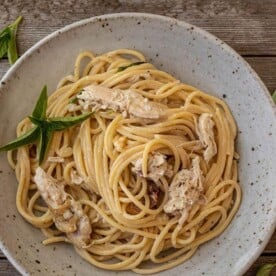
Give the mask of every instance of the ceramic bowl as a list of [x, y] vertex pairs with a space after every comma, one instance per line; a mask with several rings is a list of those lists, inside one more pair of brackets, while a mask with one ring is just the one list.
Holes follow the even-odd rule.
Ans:
[[[275, 107], [265, 86], [249, 65], [233, 50], [223, 42], [209, 33], [187, 23], [170, 18], [149, 14], [123, 13], [95, 17], [72, 24], [46, 37], [26, 52], [6, 74], [1, 82], [0, 93], [0, 144], [14, 138], [16, 123], [30, 112], [44, 83], [48, 85], [49, 91], [53, 91], [60, 79], [72, 71], [75, 59], [80, 51], [89, 50], [99, 54], [118, 48], [132, 48], [142, 51], [149, 60], [159, 68], [172, 74], [182, 81], [188, 83], [225, 100], [230, 107], [236, 120], [239, 131], [237, 143], [241, 158], [239, 164], [239, 178], [243, 193], [243, 197], [240, 209], [227, 229], [218, 237], [203, 245], [190, 260], [168, 271], [163, 272], [158, 275], [242, 275], [260, 255], [275, 229], [276, 197], [275, 172], [276, 156], [276, 140]], [[45, 246], [41, 244], [43, 237], [41, 232], [26, 222], [17, 212], [15, 203], [17, 184], [14, 174], [7, 162], [5, 154], [0, 154], [1, 175], [0, 210], [0, 232], [1, 248], [11, 262], [22, 274], [41, 275], [116, 275], [116, 273], [96, 268], [80, 258], [70, 245], [60, 244]], [[133, 272], [124, 272], [123, 275], [133, 275]]]

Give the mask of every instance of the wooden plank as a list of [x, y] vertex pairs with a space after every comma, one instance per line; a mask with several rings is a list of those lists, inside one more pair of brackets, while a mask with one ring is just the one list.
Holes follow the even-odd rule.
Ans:
[[0, 81], [4, 75], [10, 67], [10, 66], [7, 59], [4, 59], [0, 60]]
[[273, 253], [276, 254], [276, 231], [275, 231], [269, 242], [266, 247], [264, 251], [264, 253], [268, 254], [272, 253], [271, 254]]
[[[276, 261], [276, 256], [262, 256], [257, 259], [257, 260], [244, 275], [245, 276], [256, 276], [256, 272], [257, 272], [261, 265], [269, 263], [275, 263]], [[276, 275], [276, 268], [274, 268], [272, 273], [270, 274], [271, 276]]]
[[[276, 57], [245, 57], [248, 62], [254, 69], [261, 78], [271, 93], [276, 89]], [[1, 60], [0, 63], [0, 80], [2, 77], [9, 68], [10, 67], [7, 61], [8, 60]]]
[[7, 259], [0, 259], [0, 275], [3, 276], [20, 276], [20, 274]]
[[48, 34], [66, 25], [80, 20], [86, 18], [101, 14], [121, 12], [144, 12], [165, 15], [189, 22], [203, 28], [217, 36], [229, 44], [240, 53], [248, 55], [276, 55], [276, 1], [272, 0], [260, 0], [256, 1], [246, 0], [241, 1], [237, 0], [230, 1], [228, 0], [188, 0], [184, 1], [180, 0], [143, 1], [137, 0], [129, 1], [125, 0], [111, 1], [106, 0], [102, 1], [95, 1], [81, 0], [60, 0], [52, 1], [36, 0], [30, 1], [5, 1], [1, 5], [0, 27], [4, 26], [15, 19], [19, 14], [24, 16], [24, 20], [21, 25], [18, 33], [20, 53], [24, 52], [36, 42]]
[[275, 89], [276, 91], [276, 57], [244, 57], [247, 61], [257, 73], [259, 75], [270, 92], [272, 94]]

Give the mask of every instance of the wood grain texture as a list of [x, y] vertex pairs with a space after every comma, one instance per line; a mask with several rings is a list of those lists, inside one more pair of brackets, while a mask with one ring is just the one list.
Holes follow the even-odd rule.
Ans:
[[260, 77], [270, 92], [272, 94], [276, 89], [276, 57], [245, 57], [246, 60], [252, 67]]
[[7, 259], [0, 259], [0, 275], [3, 276], [18, 276], [20, 275], [17, 271], [13, 266], [12, 263], [11, 265]]
[[0, 27], [4, 26], [15, 19], [20, 13], [24, 18], [19, 30], [20, 52], [22, 53], [36, 42], [48, 34], [66, 25], [82, 19], [102, 14], [120, 12], [146, 12], [169, 16], [183, 20], [196, 25], [212, 33], [220, 38], [230, 45], [241, 54], [252, 55], [276, 55], [276, 0], [260, 0], [256, 1], [248, 0], [185, 0], [162, 0], [156, 1], [148, 0], [144, 1], [140, 0], [113, 0], [115, 1], [101, 0], [92, 1], [84, 0], [58, 0], [54, 1], [34, 0], [25, 1], [21, 0], [1, 0], [0, 21]]
[[[25, 18], [19, 28], [18, 37], [19, 55], [23, 53], [38, 41], [54, 31], [71, 23], [97, 15], [120, 12], [144, 12], [170, 16], [196, 25], [210, 32], [226, 42], [238, 52], [243, 55], [248, 62], [255, 70], [261, 78], [271, 93], [276, 89], [276, 0], [158, 0], [96, 0], [92, 1], [86, 0], [57, 0], [53, 1], [37, 0], [0, 0], [0, 29], [14, 20], [19, 14]], [[264, 252], [244, 276], [255, 276], [257, 270], [262, 264], [276, 262], [276, 233], [274, 233]], [[15, 276], [20, 275], [0, 251], [0, 276]], [[0, 80], [9, 67], [8, 60], [0, 60]], [[276, 274], [275, 268], [271, 276]]]
[[270, 241], [267, 245], [264, 251], [264, 253], [274, 255], [274, 260], [276, 263], [276, 230], [273, 235], [270, 240]]

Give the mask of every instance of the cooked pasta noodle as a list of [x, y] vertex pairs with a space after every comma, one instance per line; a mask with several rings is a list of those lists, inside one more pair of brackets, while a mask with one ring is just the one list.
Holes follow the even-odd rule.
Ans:
[[[8, 152], [8, 159], [18, 179], [16, 202], [18, 210], [23, 217], [34, 226], [41, 229], [46, 238], [44, 245], [60, 242], [72, 243], [79, 254], [90, 263], [101, 268], [111, 270], [130, 270], [142, 274], [151, 274], [171, 268], [184, 262], [192, 256], [200, 245], [216, 237], [224, 231], [237, 211], [241, 200], [241, 191], [237, 179], [237, 154], [235, 150], [236, 125], [227, 105], [220, 99], [179, 81], [167, 73], [159, 70], [145, 60], [141, 53], [133, 50], [121, 49], [97, 56], [89, 52], [83, 52], [77, 57], [73, 74], [62, 79], [48, 100], [47, 116], [55, 117], [79, 115], [89, 109], [94, 112], [91, 118], [78, 125], [64, 131], [55, 132], [45, 160], [41, 167], [39, 179], [35, 144], [19, 148], [15, 154]], [[17, 131], [18, 137], [33, 126], [27, 117], [18, 124]], [[48, 188], [42, 185], [52, 182]], [[86, 233], [81, 226], [86, 225]], [[120, 99], [125, 101], [121, 106]]]

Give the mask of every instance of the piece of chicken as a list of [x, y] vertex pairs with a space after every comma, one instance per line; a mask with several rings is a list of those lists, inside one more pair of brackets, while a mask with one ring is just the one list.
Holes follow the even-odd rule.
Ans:
[[[167, 156], [158, 152], [154, 152], [149, 154], [147, 175], [145, 177], [155, 182], [156, 183], [159, 181], [162, 176], [172, 177], [173, 173], [172, 165], [169, 164], [167, 160]], [[133, 172], [139, 176], [144, 177], [142, 171], [142, 158], [138, 158], [140, 159], [135, 160], [132, 162], [133, 166], [131, 170]]]
[[200, 160], [198, 156], [192, 160], [192, 165], [190, 169], [183, 169], [176, 174], [173, 179], [169, 187], [168, 195], [169, 195], [168, 201], [166, 203], [163, 208], [166, 213], [175, 214], [181, 214], [181, 224], [183, 224], [186, 219], [191, 208], [195, 203], [198, 203], [203, 195], [204, 188], [203, 185], [204, 178], [201, 171], [200, 166]]
[[207, 113], [202, 113], [204, 114], [201, 114], [198, 120], [198, 124], [196, 130], [198, 136], [205, 149], [204, 152], [204, 158], [207, 162], [208, 163], [211, 159], [212, 157], [216, 155], [217, 151], [217, 147], [214, 136], [214, 131], [213, 129], [215, 125], [213, 120], [211, 114]]
[[53, 178], [46, 173], [41, 167], [37, 167], [34, 179], [38, 189], [40, 192], [42, 197], [45, 201], [52, 213], [55, 224], [58, 229], [63, 232], [67, 234], [68, 238], [78, 247], [86, 247], [91, 240], [92, 227], [88, 217], [84, 212], [82, 208], [80, 203], [74, 200], [71, 195], [65, 192], [63, 184], [59, 183]]
[[166, 116], [166, 112], [167, 106], [151, 101], [135, 91], [130, 89], [126, 90], [117, 89], [115, 88], [113, 89], [102, 86], [96, 85], [89, 85], [91, 86], [84, 87], [82, 92], [77, 96], [80, 105], [86, 110], [92, 107], [92, 111], [98, 110], [102, 110], [111, 109], [116, 112], [122, 112], [123, 116], [126, 117], [130, 116], [135, 117], [154, 120], [159, 119]]

